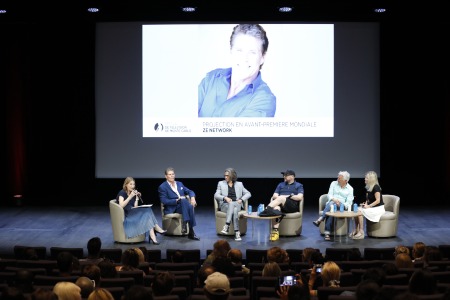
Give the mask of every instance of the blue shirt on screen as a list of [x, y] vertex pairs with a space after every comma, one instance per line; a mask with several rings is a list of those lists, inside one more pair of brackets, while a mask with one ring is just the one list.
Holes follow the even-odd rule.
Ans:
[[274, 117], [276, 109], [276, 98], [266, 83], [261, 79], [261, 71], [253, 82], [247, 85], [244, 89], [234, 96], [227, 100], [230, 85], [231, 75], [231, 68], [225, 69], [216, 69], [208, 73], [198, 86], [198, 117]]

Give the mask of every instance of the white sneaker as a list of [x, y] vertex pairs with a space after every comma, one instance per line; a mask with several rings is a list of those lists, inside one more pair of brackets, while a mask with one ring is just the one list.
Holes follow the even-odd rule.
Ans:
[[242, 240], [240, 234], [241, 233], [237, 231], [235, 234], [235, 241], [241, 241]]
[[223, 234], [228, 234], [229, 230], [229, 225], [227, 225], [225, 224], [221, 232]]

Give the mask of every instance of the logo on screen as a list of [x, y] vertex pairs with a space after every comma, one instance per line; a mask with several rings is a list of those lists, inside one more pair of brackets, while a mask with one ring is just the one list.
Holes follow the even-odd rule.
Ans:
[[155, 123], [154, 128], [155, 131], [163, 131], [164, 126], [163, 125], [162, 123]]

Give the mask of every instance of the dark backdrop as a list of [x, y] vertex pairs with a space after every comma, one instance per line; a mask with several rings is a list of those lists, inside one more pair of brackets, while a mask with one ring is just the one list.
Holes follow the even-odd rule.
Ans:
[[[115, 197], [124, 179], [95, 179], [95, 125], [94, 48], [95, 22], [80, 22], [22, 21], [0, 23], [1, 89], [4, 126], [3, 136], [4, 144], [2, 171], [4, 179], [0, 205], [96, 205], [104, 203]], [[449, 50], [446, 40], [450, 34], [449, 21], [432, 17], [424, 19], [415, 18], [383, 21], [381, 28], [381, 175], [380, 182], [384, 193], [400, 195], [403, 205], [443, 205], [450, 195], [449, 124]], [[277, 183], [283, 178], [258, 179], [240, 178], [253, 193], [251, 203], [267, 202]], [[222, 174], [216, 178], [200, 179], [179, 179], [197, 192], [200, 205], [210, 205], [216, 185]], [[305, 185], [305, 202], [315, 206], [321, 193], [326, 193], [331, 179], [318, 179], [298, 178]], [[137, 178], [138, 188], [142, 191], [146, 202], [155, 202], [157, 195], [157, 187], [163, 180], [163, 170], [161, 170], [161, 180]], [[363, 178], [351, 178], [350, 183], [356, 188], [356, 195], [361, 198], [364, 185]], [[358, 143], [358, 136], [354, 136], [354, 144]], [[19, 194], [24, 197], [18, 199], [13, 196]], [[337, 160], [341, 153], [335, 153]], [[298, 153], [290, 153], [294, 158]]]

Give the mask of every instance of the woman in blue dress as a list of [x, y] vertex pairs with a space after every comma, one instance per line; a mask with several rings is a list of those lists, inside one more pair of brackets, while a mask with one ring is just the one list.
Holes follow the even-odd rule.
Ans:
[[141, 195], [142, 194], [135, 189], [136, 186], [135, 181], [132, 177], [127, 177], [123, 184], [123, 189], [119, 191], [116, 200], [120, 206], [124, 209], [125, 214], [124, 225], [124, 231], [128, 238], [132, 238], [147, 232], [149, 232], [149, 242], [158, 245], [159, 243], [156, 238], [155, 231], [163, 235], [166, 231], [161, 228], [158, 224], [155, 216], [150, 206], [147, 208], [131, 209], [138, 206]]

